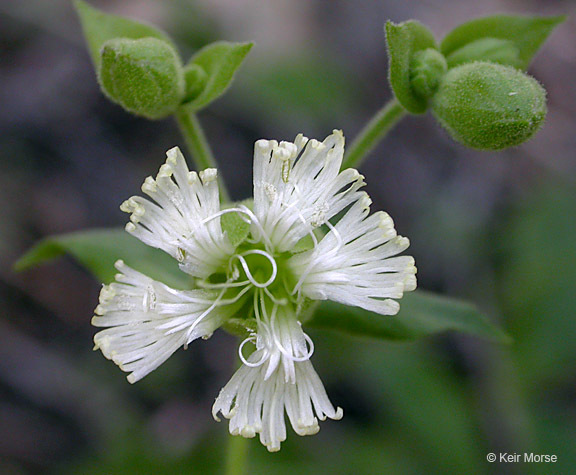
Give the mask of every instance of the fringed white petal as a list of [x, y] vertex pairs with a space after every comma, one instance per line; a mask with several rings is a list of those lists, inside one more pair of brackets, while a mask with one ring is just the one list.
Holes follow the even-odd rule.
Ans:
[[403, 292], [414, 290], [416, 286], [416, 268], [412, 256], [396, 256], [409, 246], [409, 240], [396, 234], [392, 219], [385, 212], [378, 212], [369, 216], [370, 198], [365, 194], [353, 204], [342, 218], [323, 238], [314, 249], [295, 255], [289, 260], [289, 264], [296, 276], [301, 277], [298, 285], [304, 295], [312, 299], [321, 300], [328, 299], [348, 305], [357, 306], [381, 314], [397, 314], [400, 305], [394, 300], [402, 297]]
[[128, 267], [122, 261], [118, 261], [115, 266], [121, 273], [116, 275], [116, 282], [103, 286], [100, 295], [100, 303], [96, 309], [92, 324], [98, 327], [110, 327], [97, 333], [94, 338], [95, 349], [100, 349], [106, 358], [111, 359], [124, 371], [129, 372], [128, 381], [132, 383], [136, 382], [158, 367], [179, 348], [200, 337], [207, 338], [219, 327], [228, 316], [226, 307], [216, 307], [219, 292], [208, 290], [197, 290], [185, 291], [175, 290]]
[[131, 214], [130, 221], [126, 226], [127, 231], [147, 244], [163, 250], [179, 261], [182, 270], [196, 277], [206, 278], [225, 262], [234, 250], [221, 228], [220, 217], [220, 203], [216, 169], [206, 169], [198, 174], [188, 169], [184, 158], [177, 146], [167, 152], [167, 161], [160, 169], [156, 178], [148, 177], [142, 186], [142, 191], [156, 202], [137, 196], [130, 198], [122, 204], [121, 209]]
[[[318, 420], [333, 419], [338, 421], [344, 414], [341, 408], [334, 408], [319, 377], [308, 359], [301, 361], [290, 361], [288, 365], [294, 369], [293, 377], [285, 372], [286, 365], [284, 361], [287, 357], [276, 347], [266, 346], [256, 350], [242, 367], [238, 369], [229, 382], [221, 391], [212, 408], [213, 417], [217, 420], [219, 412], [229, 420], [229, 430], [231, 434], [251, 438], [259, 433], [261, 443], [272, 452], [280, 450], [280, 445], [286, 438], [285, 412], [295, 432], [300, 436], [316, 434], [319, 430]], [[273, 365], [273, 371], [269, 373], [270, 365]]]
[[297, 136], [294, 143], [260, 140], [255, 144], [254, 163], [254, 210], [258, 223], [253, 225], [253, 234], [258, 235], [263, 233], [278, 252], [290, 251], [299, 240], [358, 199], [358, 189], [364, 185], [363, 177], [355, 170], [349, 169], [340, 172], [344, 150], [344, 138], [341, 131], [335, 131], [321, 143], [314, 139], [309, 141], [302, 135]]

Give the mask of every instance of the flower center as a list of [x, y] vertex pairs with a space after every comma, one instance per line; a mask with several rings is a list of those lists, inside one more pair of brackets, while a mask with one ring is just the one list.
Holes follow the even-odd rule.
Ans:
[[[241, 253], [235, 254], [230, 258], [229, 265], [232, 269], [233, 277], [237, 276], [236, 280], [248, 282], [254, 286], [260, 288], [266, 288], [274, 282], [278, 274], [278, 267], [276, 261], [273, 256], [266, 251], [261, 249], [250, 249]], [[240, 263], [240, 268], [236, 265]]]

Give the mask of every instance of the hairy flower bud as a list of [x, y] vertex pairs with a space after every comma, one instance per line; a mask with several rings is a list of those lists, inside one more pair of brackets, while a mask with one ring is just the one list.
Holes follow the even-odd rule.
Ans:
[[411, 61], [410, 72], [410, 83], [413, 90], [419, 96], [428, 99], [435, 93], [443, 77], [447, 70], [447, 65], [446, 60], [440, 52], [433, 48], [430, 48], [416, 52]]
[[518, 145], [529, 139], [541, 127], [546, 115], [546, 92], [536, 80], [524, 73], [511, 67], [487, 62], [475, 62], [462, 65], [450, 70], [445, 76], [433, 100], [432, 107], [435, 116], [455, 140], [473, 148], [488, 150], [499, 150]]
[[185, 89], [185, 94], [183, 102], [188, 102], [196, 98], [204, 89], [208, 80], [208, 75], [202, 67], [193, 63], [184, 67]]
[[184, 74], [179, 56], [171, 45], [164, 41], [156, 38], [149, 37], [135, 40], [124, 38], [111, 39], [103, 44], [101, 51], [101, 64], [99, 72], [99, 81], [104, 92], [111, 100], [119, 104], [131, 113], [153, 119], [161, 119], [173, 113], [182, 101], [185, 89]]

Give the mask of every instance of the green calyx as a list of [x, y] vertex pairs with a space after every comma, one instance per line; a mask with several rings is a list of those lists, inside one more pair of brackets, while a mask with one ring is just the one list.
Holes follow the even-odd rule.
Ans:
[[515, 68], [488, 62], [474, 62], [455, 67], [446, 74], [432, 101], [432, 112], [454, 139], [465, 145], [481, 150], [499, 150], [518, 145], [529, 139], [543, 124], [546, 114], [546, 92], [536, 80]]
[[177, 53], [171, 45], [165, 41], [155, 38], [150, 37], [137, 39], [118, 38], [106, 41], [103, 45], [101, 51], [101, 61], [98, 78], [103, 91], [112, 101], [117, 103], [130, 112], [151, 119], [161, 119], [175, 112], [185, 96], [185, 86], [184, 73], [180, 59]]
[[[424, 56], [417, 56], [421, 52], [438, 49], [433, 35], [425, 25], [413, 20], [397, 24], [387, 21], [385, 28], [389, 62], [389, 79], [390, 85], [398, 102], [409, 112], [413, 114], [421, 114], [426, 112], [428, 108], [428, 96], [417, 92], [413, 87], [412, 80], [417, 75], [420, 80], [429, 75], [421, 71], [414, 73], [414, 67], [420, 63]], [[427, 66], [422, 69], [428, 71]], [[428, 87], [423, 85], [424, 90]], [[428, 82], [424, 79], [423, 83]]]
[[440, 52], [431, 48], [416, 52], [411, 61], [410, 72], [410, 77], [411, 87], [418, 96], [427, 99], [431, 98], [438, 88], [443, 77], [447, 70], [447, 65], [446, 60]]

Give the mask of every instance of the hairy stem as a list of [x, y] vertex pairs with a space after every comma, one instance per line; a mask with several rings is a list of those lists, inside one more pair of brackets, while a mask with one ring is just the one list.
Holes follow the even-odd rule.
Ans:
[[381, 109], [376, 114], [360, 132], [348, 149], [342, 165], [342, 169], [353, 167], [357, 168], [363, 161], [370, 152], [405, 115], [406, 111], [395, 98], [394, 98]]
[[[187, 146], [192, 156], [195, 166], [198, 171], [208, 168], [217, 168], [217, 164], [205, 135], [202, 127], [195, 113], [189, 111], [184, 105], [177, 110], [176, 119], [180, 130], [185, 140]], [[229, 195], [225, 185], [221, 178], [219, 181], [221, 201], [225, 202], [229, 201]]]

